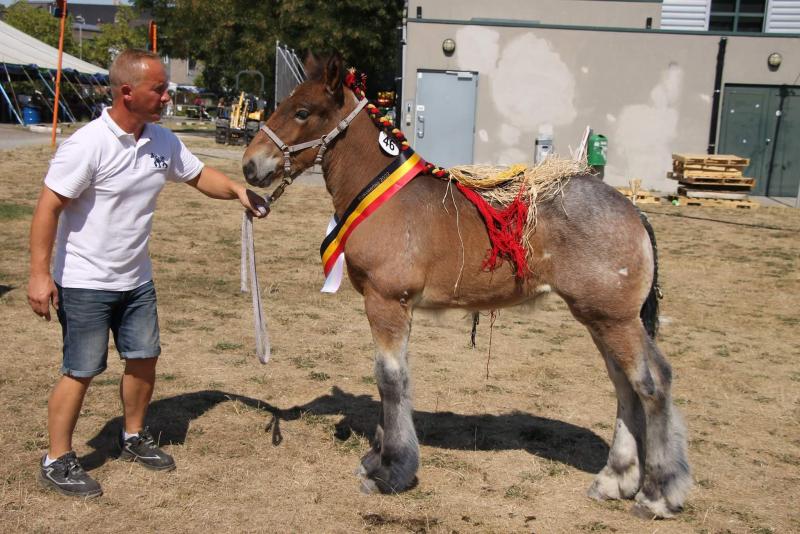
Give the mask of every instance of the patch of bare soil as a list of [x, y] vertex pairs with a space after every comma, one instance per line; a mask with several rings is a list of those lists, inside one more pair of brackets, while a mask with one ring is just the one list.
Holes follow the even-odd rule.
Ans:
[[[29, 220], [51, 152], [45, 147], [0, 152], [0, 486], [0, 524], [4, 532], [55, 531], [108, 532], [132, 527], [148, 531], [295, 532], [756, 532], [800, 532], [800, 315], [796, 304], [800, 288], [800, 210], [763, 208], [754, 211], [671, 207], [648, 208], [658, 236], [663, 290], [660, 345], [675, 367], [674, 396], [688, 423], [694, 484], [685, 512], [673, 521], [645, 522], [630, 515], [630, 502], [593, 502], [583, 493], [604, 463], [612, 433], [616, 401], [602, 362], [588, 335], [556, 297], [537, 309], [501, 309], [493, 330], [488, 380], [486, 376], [490, 320], [482, 316], [475, 350], [469, 347], [470, 318], [461, 313], [416, 317], [410, 351], [415, 388], [415, 420], [423, 451], [418, 486], [398, 496], [369, 496], [359, 493], [353, 471], [368, 446], [378, 415], [378, 397], [372, 373], [372, 342], [360, 296], [346, 283], [337, 295], [322, 295], [318, 249], [332, 206], [323, 186], [292, 185], [267, 220], [256, 223], [256, 246], [274, 359], [264, 367], [256, 361], [249, 295], [239, 294], [239, 208], [232, 202], [211, 201], [186, 186], [169, 184], [160, 198], [152, 243], [164, 349], [148, 423], [178, 462], [176, 473], [155, 473], [113, 459], [113, 441], [120, 428], [118, 388], [121, 367], [112, 349], [109, 368], [90, 388], [76, 432], [75, 447], [83, 463], [102, 484], [106, 495], [90, 502], [75, 501], [39, 489], [35, 480], [38, 460], [46, 448], [46, 403], [60, 366], [60, 328], [36, 318], [26, 303]], [[283, 442], [275, 447], [264, 427], [278, 413]], [[237, 161], [208, 158], [208, 162], [240, 178]]]

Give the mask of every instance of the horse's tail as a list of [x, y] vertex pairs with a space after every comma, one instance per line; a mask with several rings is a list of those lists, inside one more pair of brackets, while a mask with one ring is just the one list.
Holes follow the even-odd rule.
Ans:
[[645, 328], [649, 336], [655, 340], [658, 331], [659, 313], [659, 300], [662, 296], [660, 288], [658, 284], [658, 255], [655, 234], [651, 224], [645, 213], [638, 209], [641, 221], [647, 232], [651, 243], [653, 255], [653, 278], [649, 293], [640, 311], [640, 317]]

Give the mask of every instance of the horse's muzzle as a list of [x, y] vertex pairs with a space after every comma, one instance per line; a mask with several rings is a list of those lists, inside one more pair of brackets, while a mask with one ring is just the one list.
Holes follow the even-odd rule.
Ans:
[[250, 159], [244, 163], [242, 168], [245, 179], [248, 184], [258, 187], [266, 187], [271, 184], [275, 176], [274, 168], [270, 170], [264, 169], [259, 169], [259, 165], [254, 159]]

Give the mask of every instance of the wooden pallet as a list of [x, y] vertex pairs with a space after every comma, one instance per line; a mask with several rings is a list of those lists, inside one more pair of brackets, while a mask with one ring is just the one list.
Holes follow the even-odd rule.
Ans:
[[673, 160], [686, 164], [724, 166], [746, 166], [750, 164], [750, 159], [732, 155], [726, 155], [716, 154], [712, 155], [706, 154], [686, 154], [674, 153], [672, 156]]
[[[634, 203], [638, 205], [645, 204], [661, 204], [661, 197], [657, 196], [652, 193], [647, 191], [637, 190]], [[618, 188], [618, 191], [624, 195], [633, 202], [634, 198], [632, 190], [629, 188]]]
[[678, 187], [678, 195], [690, 198], [718, 199], [731, 200], [747, 200], [748, 192], [744, 191], [712, 190], [692, 189], [680, 186], [682, 187]]
[[759, 207], [759, 203], [749, 200], [731, 200], [719, 199], [697, 198], [689, 198], [682, 196], [673, 196], [669, 199], [673, 201], [677, 200], [681, 206], [708, 207], [734, 208], [743, 209], [754, 209]]
[[700, 170], [683, 170], [672, 172], [675, 174], [688, 178], [699, 178], [722, 179], [740, 179], [744, 177], [741, 171], [722, 171]]
[[667, 177], [686, 185], [695, 186], [717, 186], [735, 189], [752, 189], [755, 184], [755, 179], [741, 176], [736, 177], [714, 176], [703, 175], [701, 176], [688, 176], [681, 174], [672, 172], [668, 172]]
[[695, 171], [733, 173], [737, 173], [741, 175], [743, 170], [748, 166], [746, 165], [727, 165], [705, 164], [696, 163], [695, 165], [673, 160], [673, 171], [683, 173], [687, 171]]

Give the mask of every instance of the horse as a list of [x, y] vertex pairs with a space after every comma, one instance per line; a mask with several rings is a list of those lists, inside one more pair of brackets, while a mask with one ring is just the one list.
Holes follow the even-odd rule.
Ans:
[[[658, 310], [657, 257], [652, 227], [628, 199], [589, 172], [567, 179], [559, 196], [537, 203], [529, 273], [522, 279], [508, 260], [490, 272], [484, 267], [487, 249], [491, 248], [486, 225], [475, 205], [446, 180], [423, 174], [411, 180], [352, 231], [345, 245], [346, 272], [354, 288], [362, 295], [375, 346], [374, 372], [382, 405], [374, 439], [359, 465], [363, 491], [389, 493], [402, 492], [415, 484], [419, 461], [419, 445], [412, 418], [408, 346], [414, 310], [456, 308], [475, 313], [530, 302], [552, 293], [562, 298], [577, 321], [586, 327], [603, 358], [617, 397], [616, 423], [606, 465], [598, 472], [586, 494], [593, 499], [635, 499], [631, 512], [645, 518], [669, 518], [681, 511], [692, 483], [688, 462], [685, 425], [671, 395], [672, 369], [655, 342]], [[383, 151], [377, 142], [379, 130], [346, 84], [342, 58], [335, 54], [324, 60], [311, 55], [306, 61], [307, 80], [280, 104], [243, 153], [242, 166], [247, 183], [264, 188], [280, 177], [286, 183], [318, 161], [337, 216], [341, 218], [355, 197], [396, 157]]]

